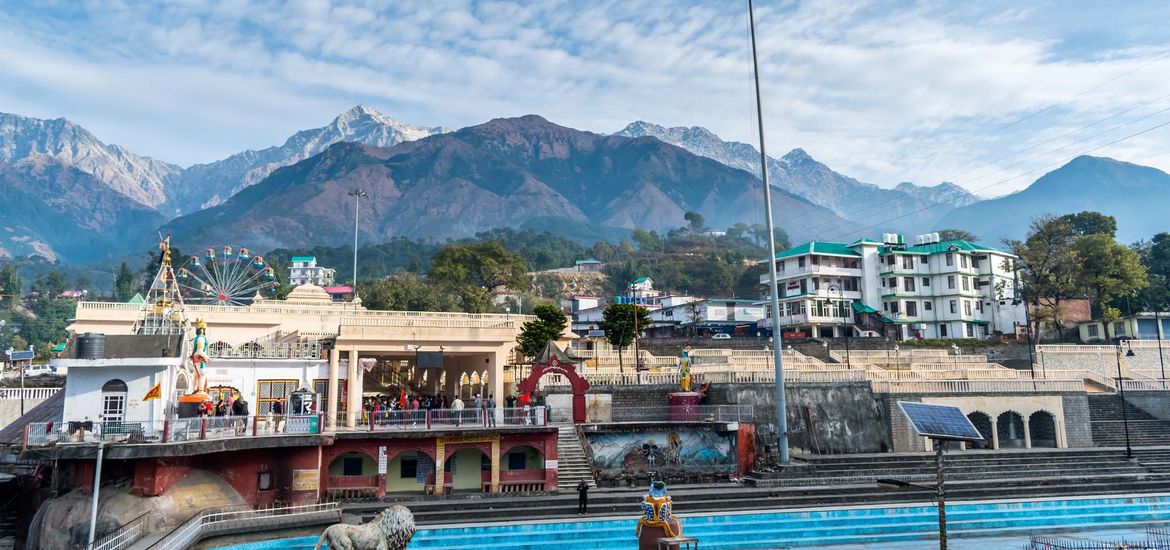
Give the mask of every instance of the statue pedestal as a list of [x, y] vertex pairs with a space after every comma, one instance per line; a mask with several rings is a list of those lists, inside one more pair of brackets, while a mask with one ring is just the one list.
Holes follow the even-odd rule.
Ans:
[[204, 403], [211, 402], [211, 398], [208, 394], [201, 392], [181, 396], [178, 400], [176, 408], [178, 418], [194, 418], [200, 416]]
[[668, 401], [670, 412], [670, 420], [673, 422], [690, 422], [699, 421], [699, 403], [701, 396], [698, 392], [676, 392], [668, 394]]
[[[638, 537], [638, 550], [659, 550], [658, 539], [672, 537], [663, 527], [653, 525], [646, 525], [642, 527]], [[671, 519], [669, 522], [674, 533], [681, 533], [681, 526], [677, 520]], [[673, 547], [677, 548], [677, 544]]]

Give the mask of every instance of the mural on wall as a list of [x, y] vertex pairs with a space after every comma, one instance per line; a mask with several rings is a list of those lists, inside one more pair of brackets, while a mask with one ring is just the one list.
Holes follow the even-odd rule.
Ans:
[[641, 475], [657, 471], [667, 475], [685, 472], [691, 473], [732, 474], [736, 473], [737, 457], [736, 433], [697, 429], [653, 430], [618, 432], [586, 433], [586, 437], [594, 460], [594, 466], [603, 477], [616, 477], [620, 475]]

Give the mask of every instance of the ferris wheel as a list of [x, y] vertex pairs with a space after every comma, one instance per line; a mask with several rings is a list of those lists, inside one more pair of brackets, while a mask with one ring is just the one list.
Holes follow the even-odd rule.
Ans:
[[250, 255], [249, 250], [242, 247], [235, 249], [228, 244], [217, 248], [208, 248], [203, 256], [191, 256], [177, 270], [175, 276], [186, 302], [213, 305], [231, 305], [240, 306], [249, 304], [256, 295], [271, 293], [275, 291], [277, 283], [275, 274], [260, 255]]

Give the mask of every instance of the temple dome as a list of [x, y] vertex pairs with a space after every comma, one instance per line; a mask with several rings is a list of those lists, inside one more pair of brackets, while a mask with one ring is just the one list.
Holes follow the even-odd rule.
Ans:
[[321, 305], [332, 304], [332, 297], [322, 287], [310, 284], [304, 284], [296, 287], [289, 293], [285, 300], [286, 303]]

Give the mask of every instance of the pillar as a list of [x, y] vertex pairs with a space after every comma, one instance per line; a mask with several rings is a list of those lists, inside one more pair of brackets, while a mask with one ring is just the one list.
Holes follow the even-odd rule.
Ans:
[[997, 450], [1001, 449], [1000, 448], [998, 433], [998, 425], [996, 416], [992, 416], [991, 421], [992, 444], [992, 448]]
[[1067, 436], [1065, 432], [1063, 419], [1054, 419], [1055, 435], [1057, 440], [1056, 444], [1058, 448], [1068, 448], [1067, 440]]
[[1023, 422], [1023, 433], [1025, 444], [1025, 448], [1030, 449], [1032, 446], [1031, 442], [1030, 427], [1030, 418], [1025, 416], [1021, 415]]
[[[489, 357], [490, 386], [488, 391], [494, 395], [497, 409], [504, 407], [504, 365], [508, 362], [509, 352], [507, 349], [496, 349], [498, 350]], [[501, 417], [497, 414], [497, 421]], [[520, 381], [514, 378], [515, 383]]]
[[559, 462], [558, 451], [558, 434], [554, 432], [545, 435], [543, 447], [545, 462], [545, 490], [549, 492], [556, 492], [559, 488], [558, 470], [557, 466]]
[[[491, 468], [490, 473], [491, 484], [490, 493], [499, 493], [501, 488], [500, 483], [500, 471], [501, 463], [500, 459], [501, 443], [499, 434], [497, 433], [491, 442], [490, 455]], [[495, 411], [489, 411], [490, 414]]]
[[434, 476], [435, 474], [434, 494], [439, 495], [443, 494], [445, 489], [445, 464], [446, 458], [444, 441], [440, 438], [436, 438], [436, 446]]
[[355, 428], [361, 409], [362, 389], [360, 385], [360, 368], [358, 364], [358, 350], [355, 348], [348, 351], [347, 385], [348, 391], [346, 422], [347, 428]]
[[338, 412], [339, 380], [339, 361], [340, 351], [337, 349], [331, 349], [329, 355], [328, 385], [327, 394], [328, 398], [327, 405], [327, 425], [331, 430], [336, 428]]

